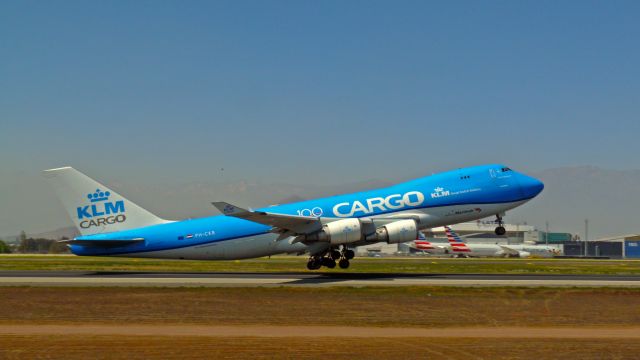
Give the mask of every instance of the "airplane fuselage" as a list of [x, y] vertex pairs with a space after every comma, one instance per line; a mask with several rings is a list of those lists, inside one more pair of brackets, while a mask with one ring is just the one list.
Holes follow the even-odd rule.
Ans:
[[[348, 218], [371, 218], [376, 225], [392, 222], [396, 218], [414, 218], [421, 229], [441, 226], [479, 219], [502, 213], [523, 204], [537, 195], [544, 186], [537, 180], [509, 169], [501, 165], [486, 165], [451, 171], [421, 178], [385, 188], [257, 209], [279, 214], [315, 217], [327, 222]], [[252, 258], [285, 253], [321, 253], [331, 246], [326, 242], [307, 243], [294, 241], [293, 236], [278, 240], [278, 234], [272, 233], [272, 227], [247, 220], [221, 215], [203, 218], [171, 222], [123, 231], [81, 236], [77, 240], [133, 239], [144, 238], [139, 243], [107, 248], [74, 244], [70, 248], [76, 255], [193, 259], [211, 260]]]
[[449, 243], [434, 242], [427, 246], [418, 244], [414, 245], [414, 249], [434, 255], [451, 256], [478, 257], [508, 257], [512, 255], [505, 247], [512, 251], [518, 251], [520, 257], [536, 256], [539, 257], [552, 257], [561, 253], [558, 248], [551, 246], [527, 244], [507, 245], [472, 243], [465, 243], [466, 247], [462, 250], [453, 248]]

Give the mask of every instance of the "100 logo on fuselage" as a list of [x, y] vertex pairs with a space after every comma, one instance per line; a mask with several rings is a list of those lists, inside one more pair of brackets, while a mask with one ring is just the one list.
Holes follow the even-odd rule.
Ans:
[[369, 198], [363, 201], [356, 200], [352, 202], [344, 202], [336, 204], [333, 208], [334, 215], [340, 217], [350, 217], [369, 214], [377, 212], [383, 213], [395, 210], [399, 210], [405, 207], [414, 207], [422, 205], [425, 199], [424, 194], [418, 191], [410, 191], [403, 194], [392, 194], [385, 197], [377, 197]]

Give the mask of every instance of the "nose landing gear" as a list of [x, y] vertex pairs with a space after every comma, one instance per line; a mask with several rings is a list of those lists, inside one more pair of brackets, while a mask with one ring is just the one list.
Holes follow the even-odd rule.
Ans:
[[506, 230], [503, 225], [504, 225], [502, 217], [500, 214], [496, 214], [496, 222], [498, 225], [495, 229], [495, 234], [499, 236], [502, 236], [506, 234]]

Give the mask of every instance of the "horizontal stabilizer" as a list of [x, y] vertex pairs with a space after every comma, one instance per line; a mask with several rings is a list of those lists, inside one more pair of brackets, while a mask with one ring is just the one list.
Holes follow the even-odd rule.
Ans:
[[143, 242], [145, 238], [136, 238], [132, 239], [112, 239], [96, 240], [80, 239], [64, 240], [58, 241], [61, 243], [65, 243], [71, 245], [93, 246], [98, 247], [118, 247]]

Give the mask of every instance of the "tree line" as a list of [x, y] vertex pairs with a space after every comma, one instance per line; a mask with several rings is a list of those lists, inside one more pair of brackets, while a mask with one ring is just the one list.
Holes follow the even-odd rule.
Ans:
[[[22, 231], [19, 236], [17, 245], [12, 247], [5, 243], [4, 241], [0, 240], [0, 253], [11, 253], [36, 254], [54, 254], [69, 253], [68, 247], [64, 243], [60, 243], [59, 240], [55, 240], [40, 238], [27, 237], [26, 233]], [[68, 240], [64, 236], [61, 240]]]
[[11, 253], [11, 247], [2, 240], [0, 240], [0, 254], [4, 254]]

